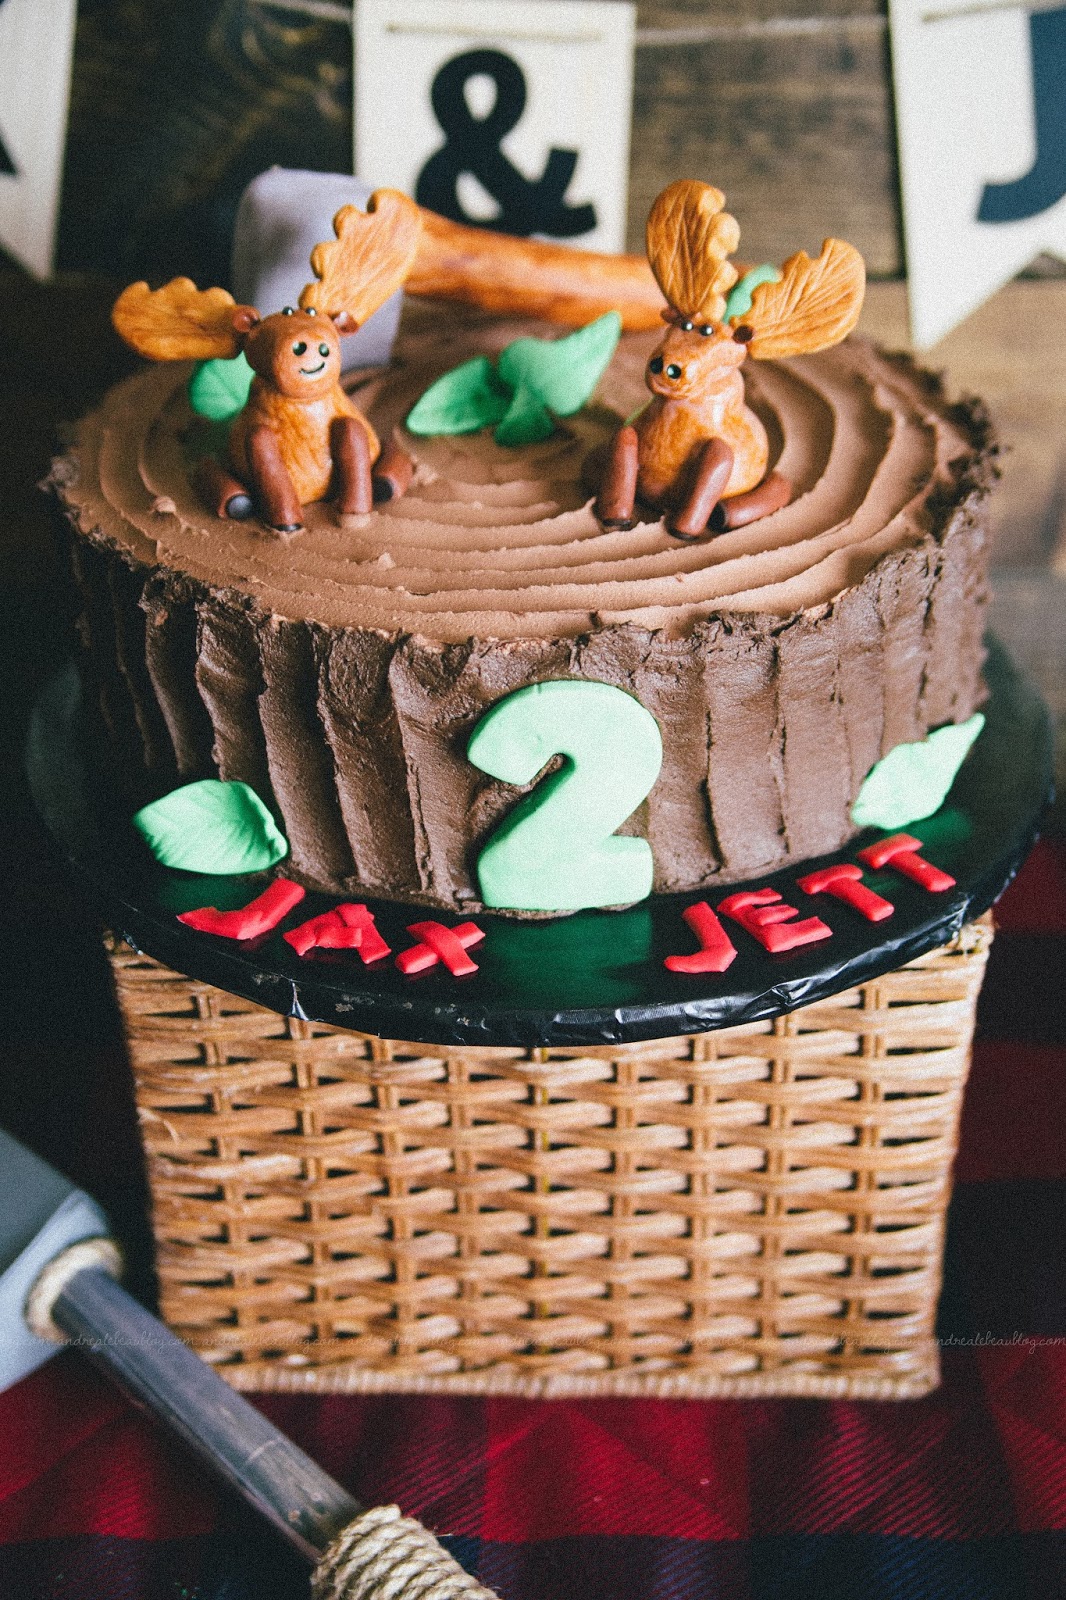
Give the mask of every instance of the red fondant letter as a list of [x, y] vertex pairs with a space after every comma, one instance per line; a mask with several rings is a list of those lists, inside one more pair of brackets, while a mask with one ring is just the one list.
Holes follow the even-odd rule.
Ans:
[[396, 964], [405, 975], [411, 975], [429, 969], [441, 960], [453, 976], [464, 976], [477, 972], [477, 966], [466, 954], [466, 949], [482, 941], [486, 935], [473, 922], [467, 922], [450, 929], [435, 921], [423, 921], [408, 926], [407, 930], [422, 942], [396, 956]]
[[305, 891], [301, 886], [283, 878], [277, 878], [264, 892], [240, 910], [220, 912], [214, 907], [206, 907], [179, 914], [178, 920], [200, 931], [238, 940], [250, 940], [275, 928], [283, 919], [304, 897]]
[[956, 880], [921, 857], [922, 842], [906, 833], [899, 833], [858, 851], [859, 859], [877, 871], [887, 865], [934, 894], [943, 892], [955, 885]]
[[686, 908], [682, 913], [683, 919], [696, 936], [700, 946], [699, 950], [688, 954], [667, 956], [663, 963], [668, 970], [681, 973], [724, 972], [736, 957], [737, 952], [719, 920], [706, 901], [700, 901]]
[[833, 931], [817, 916], [793, 922], [798, 915], [797, 909], [782, 902], [780, 894], [771, 888], [759, 890], [738, 892], [720, 903], [718, 910], [737, 922], [771, 953], [780, 953], [830, 937]]
[[379, 933], [372, 914], [364, 904], [344, 903], [334, 909], [307, 921], [283, 936], [299, 955], [303, 956], [314, 949], [356, 949], [364, 963], [369, 964], [390, 954], [390, 949]]
[[797, 880], [798, 886], [805, 893], [812, 896], [824, 893], [848, 905], [871, 922], [881, 921], [893, 914], [894, 905], [861, 883], [862, 873], [860, 868], [850, 863], [842, 863], [824, 869]]

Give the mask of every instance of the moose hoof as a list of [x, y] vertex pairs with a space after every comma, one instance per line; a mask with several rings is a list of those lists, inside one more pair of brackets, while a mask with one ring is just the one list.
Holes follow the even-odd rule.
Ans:
[[396, 487], [389, 478], [374, 476], [372, 480], [372, 498], [374, 504], [383, 504], [391, 501], [396, 496]]
[[268, 524], [271, 531], [283, 536], [290, 536], [303, 531], [304, 524], [298, 522], [297, 523], [279, 524]]
[[598, 517], [601, 528], [604, 532], [627, 531], [635, 527], [635, 519], [618, 517], [612, 518]]
[[707, 529], [702, 529], [695, 532], [686, 530], [667, 524], [666, 530], [674, 539], [684, 543], [694, 543], [703, 540], [707, 535]]
[[752, 490], [720, 502], [712, 515], [711, 526], [716, 531], [735, 530], [786, 507], [790, 502], [792, 495], [792, 484], [784, 475], [773, 470]]
[[224, 516], [230, 520], [241, 521], [247, 520], [254, 514], [254, 506], [251, 497], [244, 493], [235, 493], [225, 503], [223, 509]]

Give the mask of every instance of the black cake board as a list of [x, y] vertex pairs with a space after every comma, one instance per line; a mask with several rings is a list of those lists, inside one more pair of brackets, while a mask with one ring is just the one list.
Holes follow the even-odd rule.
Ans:
[[[906, 829], [923, 841], [925, 857], [957, 878], [955, 889], [931, 894], [891, 870], [866, 874], [865, 881], [894, 904], [894, 916], [876, 925], [824, 894], [812, 900], [796, 889], [797, 876], [838, 861], [855, 861], [857, 849], [884, 835], [868, 830], [843, 851], [741, 884], [652, 898], [623, 911], [586, 911], [549, 920], [521, 920], [494, 913], [476, 914], [486, 940], [472, 952], [478, 972], [458, 980], [440, 967], [409, 979], [389, 959], [366, 968], [354, 950], [298, 957], [281, 933], [338, 901], [312, 892], [272, 934], [245, 944], [192, 930], [176, 914], [208, 904], [227, 911], [244, 905], [264, 887], [264, 878], [199, 876], [163, 868], [146, 857], [125, 816], [102, 804], [100, 778], [88, 759], [87, 717], [75, 666], [54, 678], [39, 698], [29, 735], [28, 768], [35, 803], [54, 840], [90, 888], [102, 918], [139, 951], [189, 976], [288, 1015], [394, 1039], [449, 1045], [601, 1046], [688, 1034], [759, 1020], [809, 1005], [890, 971], [948, 942], [966, 922], [986, 912], [1010, 881], [1032, 845], [1051, 793], [1052, 747], [1049, 717], [1043, 701], [994, 640], [988, 640], [986, 723], [938, 813]], [[663, 967], [664, 956], [696, 949], [694, 937], [680, 918], [683, 908], [704, 897], [714, 906], [727, 892], [772, 886], [805, 917], [815, 912], [833, 929], [833, 938], [773, 957], [742, 929], [728, 925], [739, 955], [724, 974], [676, 975]], [[414, 943], [406, 925], [429, 916], [453, 926], [460, 918], [407, 904], [367, 899], [383, 935], [395, 953]]]

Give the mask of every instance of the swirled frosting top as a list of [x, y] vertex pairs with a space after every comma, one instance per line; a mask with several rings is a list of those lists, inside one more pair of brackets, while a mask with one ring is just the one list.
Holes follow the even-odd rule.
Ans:
[[[647, 399], [642, 370], [658, 335], [625, 336], [590, 406], [542, 444], [514, 450], [497, 446], [490, 435], [404, 440], [417, 464], [408, 493], [353, 526], [341, 526], [329, 504], [306, 507], [306, 531], [286, 541], [254, 524], [216, 519], [205, 511], [189, 479], [187, 364], [158, 364], [118, 386], [80, 427], [78, 475], [62, 491], [83, 532], [125, 549], [137, 563], [180, 570], [211, 589], [242, 592], [260, 611], [291, 619], [412, 634], [447, 643], [479, 638], [575, 637], [598, 624], [632, 622], [682, 635], [699, 619], [725, 610], [789, 615], [826, 602], [860, 579], [885, 552], [918, 542], [934, 528], [934, 499], [950, 490], [980, 452], [929, 376], [857, 339], [829, 352], [780, 364], [747, 362], [743, 370], [750, 403], [769, 429], [772, 462], [795, 484], [791, 505], [742, 529], [693, 544], [678, 543], [657, 520], [609, 534], [600, 530], [581, 480], [583, 458]], [[407, 316], [390, 370], [356, 385], [354, 396], [381, 433], [398, 424], [430, 381], [475, 353], [494, 354], [513, 338], [547, 329], [416, 306]]]

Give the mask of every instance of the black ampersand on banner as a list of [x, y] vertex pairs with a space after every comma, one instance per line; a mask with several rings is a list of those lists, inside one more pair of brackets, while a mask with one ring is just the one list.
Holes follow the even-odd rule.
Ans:
[[[576, 169], [579, 152], [552, 147], [541, 178], [529, 181], [499, 149], [501, 139], [516, 126], [524, 111], [527, 95], [525, 76], [514, 59], [494, 49], [477, 49], [456, 56], [440, 67], [431, 87], [431, 103], [438, 122], [447, 137], [444, 145], [429, 159], [418, 178], [415, 197], [420, 204], [455, 221], [525, 237], [538, 233], [562, 239], [585, 234], [597, 225], [594, 205], [567, 206], [563, 197]], [[457, 180], [463, 171], [475, 176], [500, 206], [500, 215], [489, 222], [466, 214], [457, 192]], [[464, 94], [466, 83], [478, 74], [490, 77], [496, 86], [496, 100], [485, 118], [473, 117]]]

